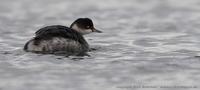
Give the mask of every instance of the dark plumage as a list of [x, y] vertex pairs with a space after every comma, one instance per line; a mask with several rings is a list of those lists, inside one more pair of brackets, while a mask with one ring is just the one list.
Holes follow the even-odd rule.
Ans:
[[82, 44], [87, 44], [87, 43], [83, 37], [80, 33], [74, 30], [72, 30], [72, 29], [65, 26], [58, 25], [54, 25], [52, 26], [48, 26], [40, 29], [36, 32], [35, 33], [36, 37], [34, 38], [38, 40], [46, 39], [50, 39], [54, 37], [58, 37], [69, 38], [76, 41], [80, 42]]
[[34, 37], [25, 44], [24, 49], [26, 51], [36, 52], [45, 53], [58, 53], [58, 52], [74, 54], [78, 55], [78, 54], [86, 52], [89, 50], [89, 46], [88, 44], [82, 35], [86, 33], [95, 32], [101, 32], [94, 28], [92, 20], [88, 18], [80, 18], [76, 20], [71, 24], [70, 28], [65, 26], [59, 25], [46, 26], [46, 27], [40, 29], [35, 33], [35, 37]]

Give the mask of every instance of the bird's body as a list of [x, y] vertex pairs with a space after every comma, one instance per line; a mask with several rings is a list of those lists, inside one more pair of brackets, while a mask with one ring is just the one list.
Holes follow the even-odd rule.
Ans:
[[[44, 53], [65, 53], [78, 55], [78, 54], [86, 52], [89, 50], [89, 46], [86, 40], [84, 39], [83, 35], [84, 33], [82, 32], [92, 32], [92, 28], [93, 29], [95, 30], [93, 26], [93, 23], [82, 27], [80, 27], [81, 23], [85, 23], [84, 21], [88, 21], [92, 22], [90, 19], [86, 18], [81, 18], [79, 19], [78, 19], [69, 27], [58, 25], [47, 26], [38, 30], [35, 34], [35, 37], [34, 37], [25, 44], [24, 49], [26, 51]], [[76, 23], [81, 19], [83, 19], [84, 20], [80, 23]]]

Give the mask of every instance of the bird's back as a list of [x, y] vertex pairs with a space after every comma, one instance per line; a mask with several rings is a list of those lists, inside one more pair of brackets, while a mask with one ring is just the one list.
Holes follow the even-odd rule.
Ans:
[[76, 31], [64, 26], [59, 25], [56, 25], [52, 26], [48, 26], [40, 29], [34, 34], [36, 34], [34, 38], [27, 42], [25, 46], [24, 45], [24, 50], [28, 51], [39, 52], [51, 53], [58, 52], [75, 53], [79, 53], [86, 52], [88, 50], [89, 46], [88, 44], [81, 34]]

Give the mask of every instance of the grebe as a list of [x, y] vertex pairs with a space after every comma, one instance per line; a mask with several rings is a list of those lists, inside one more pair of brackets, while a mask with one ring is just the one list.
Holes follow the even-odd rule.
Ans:
[[96, 32], [100, 33], [102, 32], [94, 28], [94, 26], [92, 20], [88, 18], [79, 18], [73, 22], [70, 26], [70, 27], [63, 26], [61, 25], [57, 25], [47, 26], [43, 28], [42, 28], [35, 32], [35, 37], [34, 37], [25, 44], [24, 49], [25, 51], [29, 52], [48, 53], [64, 53], [78, 55], [86, 52], [89, 50], [89, 46], [87, 42], [82, 35], [88, 34], [92, 32]]

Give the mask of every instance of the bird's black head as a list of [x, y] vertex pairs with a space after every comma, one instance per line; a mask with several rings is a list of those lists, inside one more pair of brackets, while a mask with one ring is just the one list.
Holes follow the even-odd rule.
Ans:
[[77, 31], [82, 34], [88, 34], [92, 32], [97, 32], [101, 33], [102, 32], [94, 28], [94, 26], [92, 20], [88, 18], [79, 18], [73, 22], [70, 27], [71, 28]]

